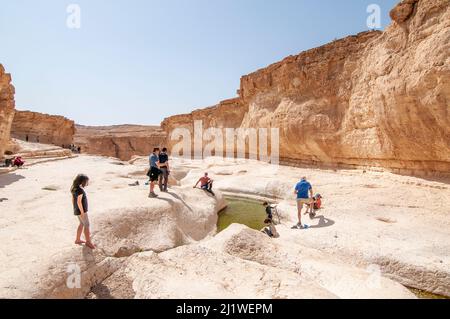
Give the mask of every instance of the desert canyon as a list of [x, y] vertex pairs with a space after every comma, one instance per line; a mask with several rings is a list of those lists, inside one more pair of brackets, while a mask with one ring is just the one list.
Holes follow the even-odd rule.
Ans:
[[[238, 96], [208, 108], [166, 118], [160, 126], [124, 125], [104, 127], [83, 126], [63, 117], [15, 110], [14, 87], [10, 76], [0, 64], [0, 157], [21, 154], [27, 163], [24, 169], [0, 168], [0, 298], [356, 298], [416, 298], [409, 287], [450, 298], [450, 2], [446, 0], [402, 0], [391, 12], [392, 24], [384, 31], [363, 32], [290, 57], [241, 78]], [[147, 198], [146, 173], [148, 166], [147, 156], [154, 146], [173, 147], [176, 142], [171, 135], [175, 128], [186, 128], [193, 133], [195, 121], [202, 121], [203, 128], [280, 128], [280, 166], [243, 158], [223, 158], [221, 154], [201, 160], [172, 156], [170, 190], [156, 199]], [[258, 231], [235, 223], [217, 233], [218, 214], [227, 206], [227, 196], [249, 198], [278, 204], [280, 238], [273, 239]], [[74, 177], [81, 172], [86, 173], [92, 181], [88, 189], [94, 240], [99, 248], [95, 250], [73, 245], [73, 232], [77, 224], [72, 212], [69, 189]], [[324, 196], [324, 206], [315, 218], [304, 217], [311, 226], [307, 231], [290, 229], [297, 219], [293, 187], [301, 176], [307, 176], [314, 188]], [[191, 187], [206, 169], [215, 181], [216, 197]], [[80, 145], [83, 154], [72, 154], [67, 145]], [[82, 274], [80, 286], [71, 281], [76, 270]]]

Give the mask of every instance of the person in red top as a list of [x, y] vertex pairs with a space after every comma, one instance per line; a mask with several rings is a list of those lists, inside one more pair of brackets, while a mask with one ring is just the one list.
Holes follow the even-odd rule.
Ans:
[[201, 184], [201, 189], [202, 189], [210, 193], [215, 196], [214, 192], [212, 191], [213, 181], [213, 180], [209, 178], [208, 173], [206, 172], [203, 177], [200, 178], [194, 186], [193, 188], [196, 188], [199, 183]]
[[17, 166], [19, 168], [23, 166], [24, 164], [24, 162], [20, 156], [19, 156], [15, 158], [13, 162], [13, 166]]

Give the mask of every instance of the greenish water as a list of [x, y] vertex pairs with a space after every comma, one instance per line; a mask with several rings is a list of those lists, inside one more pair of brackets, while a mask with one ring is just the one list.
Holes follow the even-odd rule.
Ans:
[[264, 226], [264, 221], [266, 217], [265, 210], [261, 202], [255, 200], [238, 198], [234, 197], [225, 197], [228, 204], [228, 207], [222, 211], [219, 215], [218, 224], [218, 232], [220, 232], [227, 228], [230, 225], [234, 223], [243, 224], [253, 229], [258, 230], [262, 229]]
[[[264, 226], [264, 220], [266, 217], [265, 210], [260, 201], [235, 197], [225, 197], [228, 204], [227, 208], [220, 212], [217, 226], [220, 233], [230, 225], [234, 223], [243, 224], [253, 229], [258, 230], [262, 229]], [[450, 299], [444, 296], [437, 295], [413, 288], [407, 288], [420, 299]]]
[[449, 297], [438, 295], [424, 291], [412, 288], [408, 288], [411, 292], [415, 294], [418, 298], [423, 299], [450, 299]]

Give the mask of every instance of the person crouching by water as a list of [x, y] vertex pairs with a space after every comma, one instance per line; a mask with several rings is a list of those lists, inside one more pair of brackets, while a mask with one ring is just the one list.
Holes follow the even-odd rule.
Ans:
[[268, 202], [264, 202], [263, 205], [265, 207], [265, 211], [267, 216], [267, 219], [273, 220], [273, 214], [272, 210], [274, 209]]
[[[73, 206], [74, 208], [74, 215], [79, 219], [79, 225], [77, 231], [75, 244], [80, 245], [84, 244], [88, 247], [92, 249], [96, 248], [94, 244], [92, 243], [90, 235], [90, 225], [88, 215], [88, 202], [86, 193], [84, 189], [88, 186], [89, 179], [86, 175], [80, 174], [75, 179], [71, 188]], [[81, 241], [81, 236], [84, 231], [85, 241]]]
[[153, 153], [150, 155], [149, 160], [150, 168], [147, 175], [149, 176], [150, 180], [150, 192], [148, 197], [150, 198], [154, 198], [158, 197], [154, 191], [155, 186], [155, 182], [157, 182], [159, 178], [160, 172], [161, 174], [160, 168], [160, 164], [159, 159], [160, 149], [158, 148], [154, 148]]
[[208, 173], [206, 172], [203, 177], [200, 178], [194, 186], [193, 188], [196, 188], [199, 183], [200, 183], [202, 189], [208, 192], [214, 196], [215, 196], [214, 192], [212, 191], [213, 181], [213, 180], [209, 178]]
[[260, 231], [268, 235], [269, 237], [274, 238], [279, 238], [280, 236], [278, 232], [277, 231], [272, 219], [271, 218], [267, 218], [264, 222], [264, 223], [266, 226]]

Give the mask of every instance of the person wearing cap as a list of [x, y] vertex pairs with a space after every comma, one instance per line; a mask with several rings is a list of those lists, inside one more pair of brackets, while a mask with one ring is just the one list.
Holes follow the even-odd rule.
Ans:
[[[307, 229], [308, 227], [307, 225], [303, 225], [301, 220], [302, 214], [303, 205], [310, 205], [311, 213], [313, 213], [313, 205], [314, 201], [313, 196], [313, 192], [311, 184], [307, 181], [306, 177], [302, 177], [299, 183], [296, 184], [295, 189], [295, 193], [297, 196], [297, 204], [298, 220], [298, 224], [293, 228], [303, 229]], [[308, 207], [305, 209], [308, 210]]]

